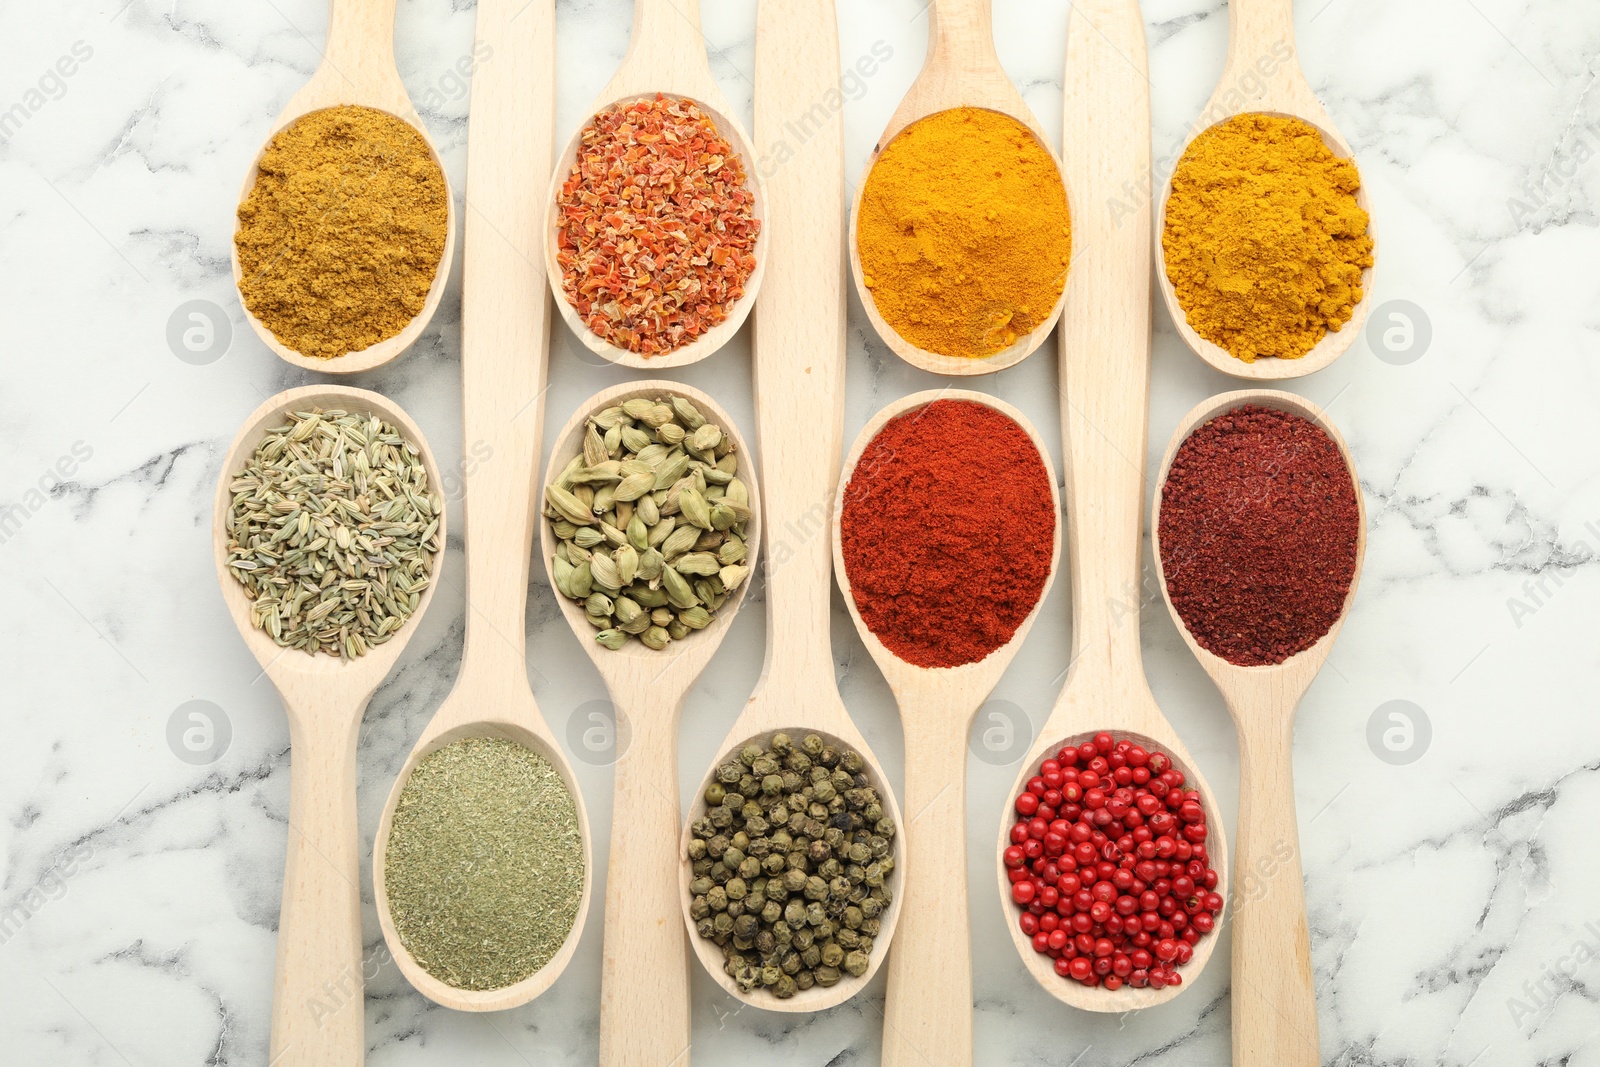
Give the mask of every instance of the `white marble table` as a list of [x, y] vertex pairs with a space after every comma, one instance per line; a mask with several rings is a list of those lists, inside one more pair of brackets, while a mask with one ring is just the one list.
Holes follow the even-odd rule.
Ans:
[[[1431, 325], [1399, 356], [1365, 338], [1332, 368], [1293, 386], [1332, 411], [1355, 451], [1372, 524], [1364, 581], [1338, 648], [1302, 707], [1296, 743], [1297, 790], [1325, 1063], [1347, 1064], [1600, 1063], [1600, 874], [1592, 818], [1600, 797], [1595, 548], [1600, 545], [1596, 198], [1600, 185], [1600, 21], [1590, 0], [1302, 0], [1297, 20], [1307, 73], [1357, 152], [1380, 225], [1378, 301], [1405, 301]], [[0, 9], [0, 265], [10, 339], [0, 376], [0, 644], [7, 737], [0, 763], [0, 1060], [21, 1065], [265, 1063], [290, 759], [282, 710], [224, 615], [209, 557], [210, 500], [224, 446], [262, 397], [308, 377], [271, 357], [244, 326], [228, 275], [228, 244], [240, 179], [271, 118], [316, 64], [326, 10], [320, 0], [73, 0]], [[976, 1036], [981, 1064], [1225, 1064], [1229, 1056], [1227, 933], [1215, 964], [1175, 1003], [1132, 1017], [1093, 1017], [1062, 1008], [1031, 984], [1004, 937], [987, 846], [1017, 758], [1057, 692], [1067, 653], [1066, 583], [1059, 583], [979, 730], [1023, 722], [1012, 748], [970, 760]], [[597, 906], [568, 975], [534, 1005], [489, 1018], [433, 1008], [384, 960], [367, 884], [366, 937], [375, 954], [365, 1010], [372, 1065], [594, 1063], [601, 923]], [[461, 544], [453, 537], [440, 597], [365, 721], [359, 802], [367, 846], [394, 772], [453, 679], [462, 639]], [[827, 1015], [797, 1019], [739, 1007], [695, 975], [695, 1063], [875, 1064], [883, 982]], [[402, 73], [461, 190], [474, 14], [470, 0], [403, 0], [397, 32]], [[571, 738], [601, 850], [610, 813], [608, 767], [581, 739], [605, 693], [538, 577], [529, 595], [529, 672], [556, 733]], [[1218, 0], [1147, 0], [1158, 158], [1176, 148], [1218, 74], [1227, 31]], [[845, 108], [850, 179], [919, 65], [927, 31], [923, 0], [853, 0], [842, 18], [843, 57], [889, 53]], [[1237, 747], [1222, 704], [1156, 601], [1142, 621], [1151, 684], [1234, 817]], [[413, 353], [364, 381], [408, 406], [447, 465], [460, 463], [459, 265], [442, 308]], [[746, 611], [687, 705], [680, 782], [688, 790], [756, 677], [764, 642], [761, 610]], [[1067, 4], [996, 0], [998, 51], [1047, 129], [1058, 129]], [[630, 10], [623, 0], [561, 2], [558, 125], [570, 129], [623, 54]], [[835, 594], [834, 651], [845, 701], [898, 780], [902, 727]], [[1150, 467], [1183, 410], [1232, 384], [1185, 351], [1158, 311]], [[937, 383], [891, 356], [853, 309], [847, 435], [887, 400]], [[749, 122], [754, 3], [703, 0], [715, 74]], [[1056, 373], [1052, 348], [980, 385], [1024, 409], [1059, 449]], [[547, 438], [581, 399], [621, 373], [597, 364], [556, 323]], [[751, 430], [749, 347], [744, 337], [682, 378], [715, 394]], [[232, 336], [203, 359], [175, 357], [168, 323], [189, 300], [222, 308]], [[170, 738], [187, 702], [207, 701], [219, 730], [198, 754]], [[1402, 700], [1418, 728], [1406, 753], [1370, 743]]]

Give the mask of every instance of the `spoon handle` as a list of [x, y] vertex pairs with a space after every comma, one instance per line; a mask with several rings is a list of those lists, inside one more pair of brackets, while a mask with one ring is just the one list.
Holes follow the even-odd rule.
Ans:
[[[363, 1063], [365, 1053], [360, 898], [360, 852], [356, 795], [356, 750], [361, 714], [346, 714], [319, 698], [316, 707], [290, 711], [291, 759], [289, 823], [270, 1037], [270, 1060], [274, 1067], [349, 1067]], [[290, 704], [295, 694], [284, 693], [285, 704]]]
[[766, 239], [773, 248], [754, 319], [755, 391], [761, 462], [769, 634], [762, 686], [832, 684], [833, 670], [829, 635], [831, 547], [830, 516], [843, 442], [843, 377], [847, 335], [844, 245], [843, 129], [836, 109], [805, 139], [793, 132], [797, 101], [822, 101], [837, 91], [839, 64], [834, 6], [799, 0], [762, 0], [758, 17], [755, 74], [755, 134], [769, 193]]
[[471, 135], [468, 141], [462, 308], [463, 455], [460, 482], [466, 486], [467, 620], [462, 675], [482, 670], [488, 658], [496, 677], [525, 677], [525, 606], [536, 511], [538, 465], [549, 349], [549, 290], [542, 271], [542, 204], [536, 190], [544, 188], [552, 169], [554, 128], [553, 37], [550, 17], [532, 18], [519, 36], [505, 31], [507, 57], [498, 52], [474, 78]]
[[929, 59], [938, 58], [956, 66], [952, 72], [958, 76], [980, 72], [988, 74], [1000, 67], [992, 32], [992, 0], [934, 0], [930, 8]]
[[1318, 1027], [1292, 775], [1292, 706], [1276, 708], [1255, 703], [1250, 709], [1238, 708], [1241, 788], [1236, 836], [1236, 879], [1233, 943], [1232, 1014], [1235, 1065], [1273, 1064], [1277, 1067], [1316, 1067], [1320, 1063]]
[[973, 1062], [972, 979], [966, 867], [966, 729], [977, 704], [960, 710], [929, 707], [933, 702], [951, 704], [947, 680], [933, 676], [918, 687], [897, 694], [905, 720], [926, 715], [929, 729], [905, 731], [905, 831], [898, 847], [905, 852], [900, 923], [886, 966], [888, 972], [882, 1052], [883, 1067], [917, 1067], [934, 1062], [947, 1067], [969, 1067]]
[[1150, 105], [1143, 23], [1134, 0], [1095, 0], [1074, 5], [1070, 26], [1063, 111], [1065, 155], [1065, 177], [1074, 207], [1072, 241], [1074, 254], [1059, 341], [1063, 396], [1062, 413], [1070, 572], [1072, 576], [1072, 671], [1106, 681], [1117, 671], [1139, 671], [1139, 563], [1150, 362], [1151, 204], [1138, 184], [1150, 174]]
[[675, 760], [663, 757], [676, 751], [679, 719], [687, 684], [649, 684], [641, 677], [639, 685], [613, 688], [617, 711], [615, 783], [606, 892], [600, 1007], [599, 1063], [612, 1067], [688, 1067], [691, 1038], [691, 1012], [687, 934], [681, 916], [678, 851], [681, 825]]
[[397, 0], [329, 0], [329, 20], [323, 64], [343, 79], [349, 87], [366, 86], [387, 81], [400, 84], [394, 53], [394, 29]]

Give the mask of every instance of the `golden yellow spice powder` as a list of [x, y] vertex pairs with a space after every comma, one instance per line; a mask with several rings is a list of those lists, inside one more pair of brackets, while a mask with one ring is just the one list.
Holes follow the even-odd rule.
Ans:
[[1062, 293], [1071, 256], [1070, 219], [1063, 180], [1049, 152], [1022, 123], [1002, 113], [976, 108], [957, 108], [933, 114], [907, 127], [885, 148], [867, 176], [857, 219], [857, 245], [864, 281], [883, 320], [905, 340], [923, 350], [953, 357], [985, 358], [1002, 351], [1049, 318]]
[[1191, 329], [1247, 363], [1265, 355], [1294, 360], [1308, 353], [1329, 330], [1339, 331], [1363, 297], [1362, 270], [1373, 265], [1373, 242], [1368, 233], [1369, 216], [1355, 200], [1360, 181], [1354, 162], [1334, 155], [1314, 127], [1300, 119], [1244, 113], [1217, 124], [1194, 139], [1175, 169], [1162, 238], [1166, 270]]
[[241, 269], [239, 288], [246, 307], [283, 345], [304, 355], [329, 359], [364, 349], [400, 333], [422, 310], [443, 256], [448, 226], [448, 187], [419, 130], [393, 115], [367, 107], [341, 106], [309, 113], [276, 134], [263, 153], [256, 182], [239, 208], [235, 244]]

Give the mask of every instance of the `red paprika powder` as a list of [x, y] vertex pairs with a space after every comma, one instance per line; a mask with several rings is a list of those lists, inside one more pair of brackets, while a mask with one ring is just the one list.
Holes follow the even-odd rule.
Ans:
[[1015, 421], [993, 408], [969, 400], [937, 400], [892, 418], [867, 445], [844, 491], [841, 518], [841, 550], [856, 608], [869, 630], [896, 656], [922, 667], [951, 667], [979, 661], [1008, 642], [1038, 601], [1050, 572], [1056, 520], [1050, 479], [1035, 443]]
[[1355, 482], [1336, 444], [1318, 425], [1297, 414], [1247, 404], [1198, 427], [1177, 450], [1162, 490], [1158, 537], [1167, 592], [1184, 625], [1203, 648], [1241, 667], [1276, 664], [1314, 645], [1339, 618], [1355, 574], [1359, 521]]

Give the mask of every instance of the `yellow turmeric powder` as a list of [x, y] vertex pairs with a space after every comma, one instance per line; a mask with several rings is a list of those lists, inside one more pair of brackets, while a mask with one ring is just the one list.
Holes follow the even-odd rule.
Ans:
[[1049, 152], [1024, 125], [1007, 115], [979, 108], [957, 108], [933, 114], [907, 127], [885, 148], [867, 176], [857, 220], [857, 243], [863, 280], [880, 315], [895, 332], [917, 348], [947, 356], [981, 358], [1003, 351], [1050, 317], [1062, 293], [1071, 255], [1070, 219], [1063, 180]]
[[333, 358], [366, 348], [401, 332], [423, 309], [439, 268], [447, 238], [448, 190], [444, 176], [421, 133], [404, 120], [377, 109], [348, 105], [310, 112], [276, 134], [263, 152], [254, 186], [238, 209], [235, 245], [241, 270], [239, 289], [244, 305], [283, 345], [306, 356]]
[[1353, 161], [1335, 156], [1313, 126], [1299, 119], [1244, 113], [1217, 124], [1194, 139], [1177, 166], [1166, 210], [1162, 242], [1166, 270], [1191, 329], [1247, 363], [1262, 355], [1294, 360], [1306, 354], [1330, 331], [1339, 331], [1363, 297], [1362, 270], [1373, 265], [1373, 241], [1368, 234], [1369, 215], [1356, 203], [1359, 175]]

